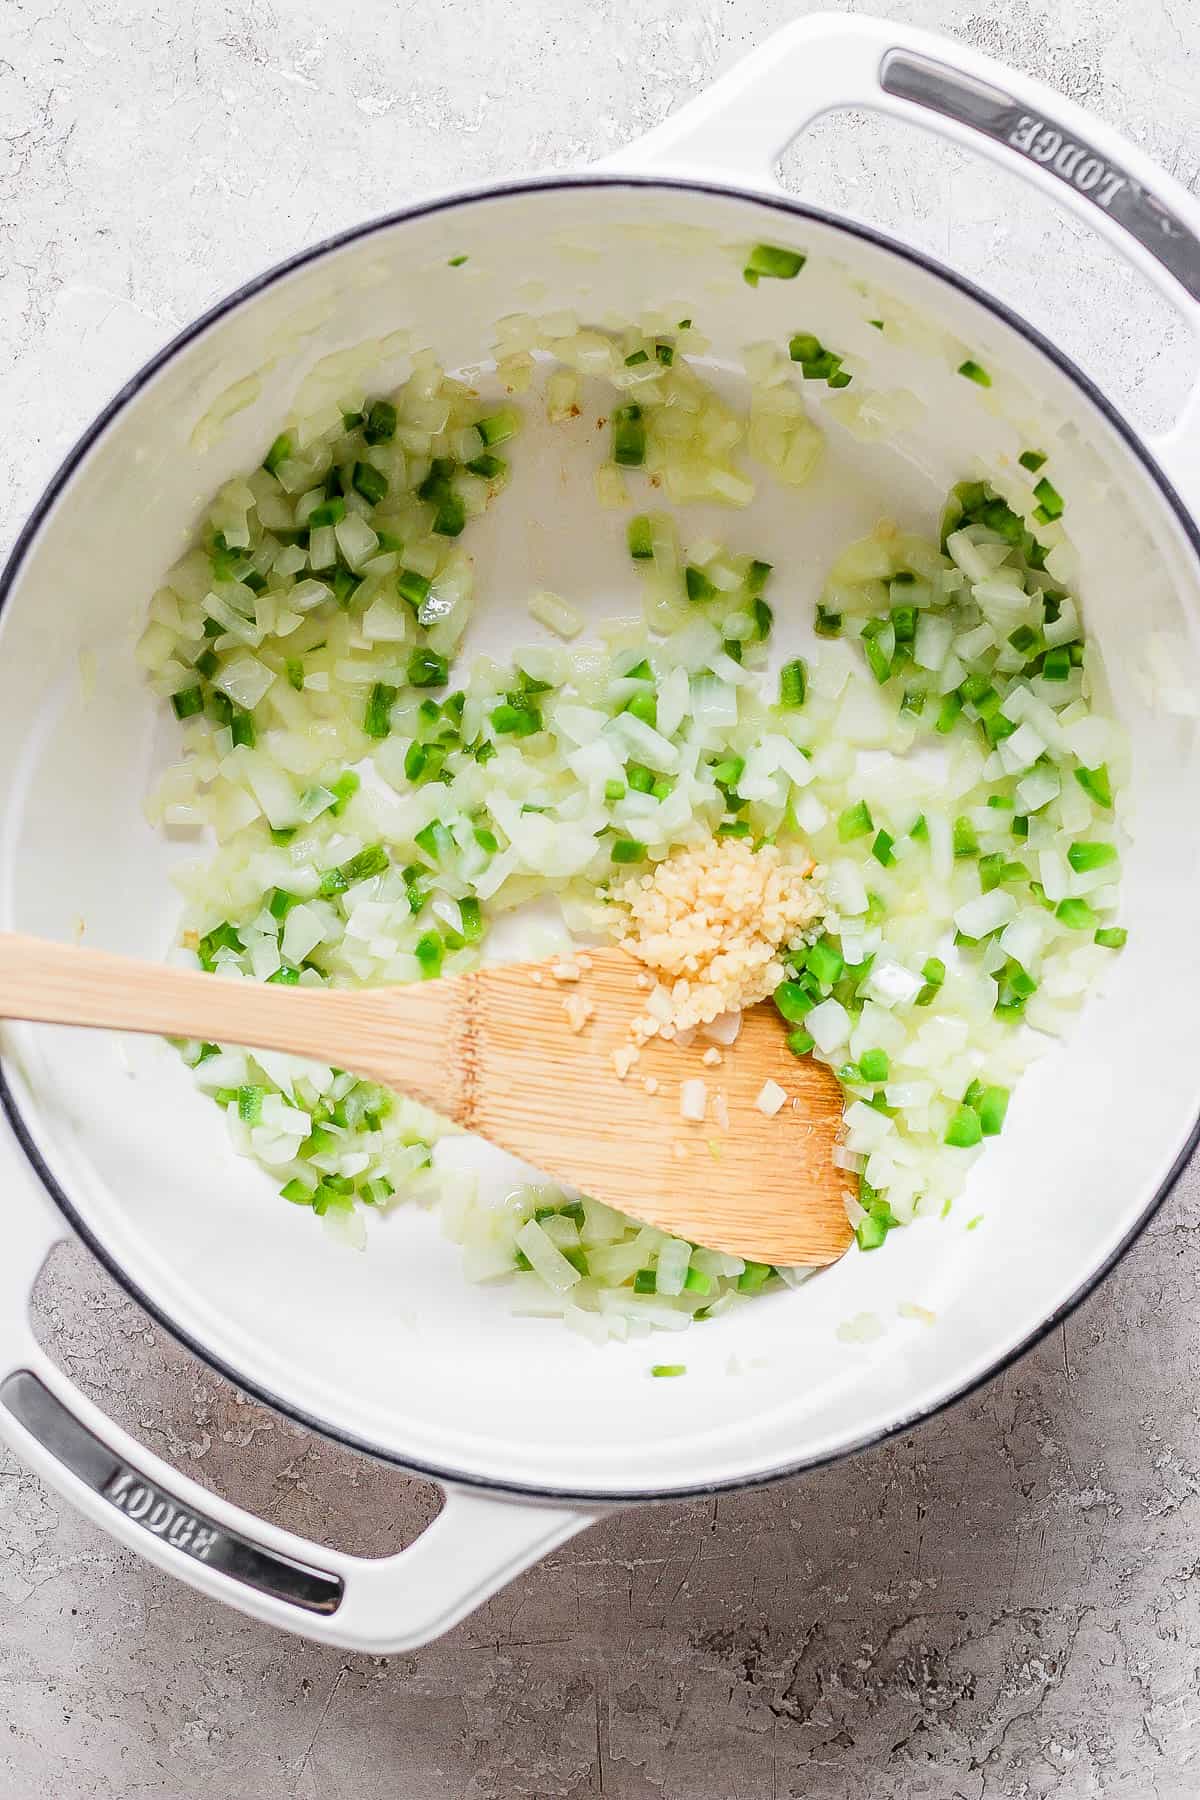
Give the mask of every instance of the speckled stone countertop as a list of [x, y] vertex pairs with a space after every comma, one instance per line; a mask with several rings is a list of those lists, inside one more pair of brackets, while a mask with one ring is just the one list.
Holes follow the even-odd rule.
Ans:
[[[1200, 1174], [1194, 1167], [1103, 1289], [1023, 1362], [956, 1409], [903, 1438], [808, 1480], [712, 1502], [631, 1512], [600, 1525], [526, 1575], [434, 1647], [389, 1661], [338, 1654], [276, 1635], [173, 1584], [81, 1522], [7, 1455], [0, 1455], [0, 1794], [3, 1800], [217, 1796], [224, 1800], [414, 1800], [612, 1796], [614, 1800], [1018, 1800], [1186, 1800], [1200, 1792]], [[372, 1], [350, 9], [307, 1], [9, 0], [0, 9], [0, 545], [7, 545], [68, 442], [138, 362], [230, 286], [316, 237], [437, 188], [591, 157], [634, 137], [801, 7], [778, 0], [618, 0]], [[790, 186], [871, 219], [987, 282], [1056, 336], [1141, 422], [1164, 423], [1196, 358], [1169, 314], [1082, 229], [969, 157], [899, 128], [851, 115], [823, 120], [786, 159]], [[431, 1489], [343, 1453], [245, 1400], [179, 1349], [77, 1249], [59, 1252], [40, 1289], [41, 1328], [87, 1392], [175, 1465], [267, 1516], [350, 1549], [381, 1552], [413, 1536], [435, 1508]], [[1051, 82], [1127, 132], [1193, 187], [1200, 173], [1200, 11], [1195, 0], [1148, 0], [1128, 10], [1085, 0], [978, 10], [946, 0], [880, 3], [879, 11], [956, 33]]]

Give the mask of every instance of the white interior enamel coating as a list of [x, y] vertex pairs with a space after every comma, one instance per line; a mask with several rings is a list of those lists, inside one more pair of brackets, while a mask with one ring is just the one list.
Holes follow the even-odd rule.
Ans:
[[[747, 1480], [828, 1457], [931, 1409], [1002, 1361], [1096, 1275], [1152, 1203], [1194, 1130], [1200, 1084], [1195, 926], [1197, 746], [1196, 725], [1162, 714], [1141, 675], [1149, 633], [1170, 633], [1183, 671], [1200, 669], [1200, 579], [1194, 547], [1139, 457], [1088, 394], [1027, 337], [939, 275], [849, 230], [734, 194], [620, 182], [547, 185], [450, 201], [323, 254], [233, 307], [183, 345], [107, 424], [58, 494], [18, 570], [0, 621], [0, 768], [5, 796], [0, 904], [3, 926], [48, 934], [147, 955], [166, 951], [178, 913], [166, 871], [189, 847], [160, 841], [139, 806], [173, 734], [143, 690], [131, 653], [147, 599], [222, 479], [258, 461], [304, 374], [327, 353], [404, 327], [456, 369], [486, 364], [498, 315], [572, 307], [587, 321], [625, 320], [650, 306], [697, 318], [727, 379], [746, 343], [808, 329], [868, 364], [858, 383], [919, 393], [924, 409], [900, 443], [865, 447], [830, 420], [828, 461], [807, 488], [784, 492], [766, 479], [748, 512], [691, 510], [686, 525], [772, 561], [779, 652], [810, 654], [812, 609], [830, 556], [884, 514], [932, 533], [947, 484], [1010, 462], [1029, 443], [1050, 450], [1081, 564], [1079, 591], [1133, 747], [1136, 829], [1124, 883], [1129, 945], [1065, 1051], [1054, 1051], [1028, 1077], [952, 1219], [894, 1234], [883, 1255], [852, 1255], [798, 1292], [770, 1296], [677, 1340], [593, 1348], [552, 1322], [513, 1318], [503, 1288], [467, 1287], [434, 1219], [412, 1208], [372, 1222], [366, 1255], [345, 1251], [229, 1148], [222, 1121], [169, 1050], [153, 1042], [29, 1027], [5, 1033], [6, 1073], [23, 1123], [89, 1237], [155, 1310], [239, 1380], [339, 1435], [451, 1478], [592, 1499], [646, 1496]], [[508, 492], [472, 532], [479, 596], [468, 647], [504, 649], [539, 636], [524, 607], [532, 587], [552, 587], [600, 618], [638, 610], [620, 515], [598, 508], [591, 477], [607, 443], [592, 408], [571, 428], [544, 426], [530, 401]], [[809, 253], [801, 281], [742, 284], [742, 251], [761, 238]], [[197, 448], [196, 422], [255, 371], [225, 429]], [[903, 311], [931, 327], [898, 350], [865, 323]], [[871, 1344], [839, 1343], [837, 1325], [862, 1311], [877, 1314], [885, 1333]], [[451, 1605], [408, 1630], [379, 1628], [354, 1642], [409, 1642], [450, 1621]], [[176, 1570], [269, 1618], [273, 1609], [192, 1567]], [[988, 394], [953, 373], [967, 353], [993, 371]], [[652, 1381], [647, 1369], [665, 1353], [688, 1364], [686, 1380]], [[569, 1529], [546, 1521], [505, 1574]], [[897, 1316], [905, 1300], [933, 1310], [932, 1327]], [[404, 375], [402, 357], [375, 371], [380, 387]], [[347, 1633], [302, 1619], [297, 1627], [343, 1642]], [[506, 1180], [505, 1162], [487, 1155], [488, 1179]]]
[[[204, 1349], [290, 1406], [390, 1454], [472, 1477], [539, 1487], [622, 1493], [737, 1480], [832, 1452], [929, 1406], [1033, 1331], [1125, 1234], [1177, 1155], [1195, 1119], [1200, 1057], [1190, 1008], [1180, 1005], [1181, 955], [1189, 939], [1197, 840], [1179, 826], [1197, 777], [1192, 730], [1143, 708], [1133, 677], [1152, 627], [1192, 637], [1199, 607], [1193, 556], [1136, 460], [1076, 388], [1021, 337], [927, 273], [827, 225], [784, 219], [749, 200], [621, 186], [536, 191], [466, 202], [379, 233], [283, 280], [187, 347], [116, 420], [60, 498], [4, 610], [0, 700], [9, 791], [5, 923], [69, 938], [82, 918], [89, 943], [157, 955], [168, 948], [178, 908], [165, 872], [187, 845], [163, 845], [138, 808], [172, 733], [143, 692], [130, 649], [146, 599], [217, 484], [261, 455], [302, 375], [320, 355], [403, 325], [458, 367], [486, 358], [495, 317], [531, 305], [626, 317], [663, 302], [702, 321], [723, 359], [800, 325], [870, 361], [869, 381], [920, 392], [926, 410], [901, 447], [863, 448], [830, 423], [830, 455], [815, 481], [792, 493], [768, 483], [750, 511], [694, 517], [775, 564], [776, 640], [788, 654], [812, 651], [809, 620], [829, 557], [886, 513], [932, 532], [945, 486], [1034, 442], [1052, 452], [1081, 556], [1081, 592], [1136, 747], [1137, 836], [1126, 882], [1130, 947], [1066, 1055], [1049, 1059], [1018, 1093], [1009, 1130], [983, 1161], [954, 1223], [921, 1225], [890, 1240], [886, 1256], [853, 1255], [801, 1293], [769, 1298], [685, 1339], [688, 1381], [647, 1380], [655, 1349], [641, 1341], [598, 1351], [550, 1322], [512, 1318], [503, 1287], [468, 1288], [433, 1218], [412, 1209], [374, 1220], [366, 1255], [340, 1250], [307, 1214], [280, 1205], [267, 1177], [231, 1153], [219, 1114], [196, 1097], [188, 1073], [161, 1044], [45, 1029], [20, 1034], [24, 1111], [47, 1161], [93, 1235], [140, 1290]], [[525, 598], [544, 584], [603, 617], [637, 609], [620, 517], [597, 508], [591, 475], [608, 442], [590, 410], [566, 433], [526, 407], [531, 427], [514, 449], [516, 480], [475, 535], [480, 594], [473, 643], [499, 649], [536, 636]], [[741, 247], [765, 235], [808, 250], [803, 285], [741, 283]], [[275, 355], [260, 392], [205, 454], [190, 447], [195, 422], [221, 392]], [[865, 321], [901, 303], [953, 334], [924, 351], [892, 351]], [[838, 1322], [867, 1309], [890, 1327], [878, 1344], [851, 1350], [834, 1338]], [[968, 351], [995, 373], [988, 396], [953, 373]], [[935, 1329], [896, 1320], [903, 1299], [937, 1311]], [[276, 348], [296, 319], [310, 326], [288, 354]], [[987, 1228], [966, 1234], [964, 1219], [982, 1211]]]

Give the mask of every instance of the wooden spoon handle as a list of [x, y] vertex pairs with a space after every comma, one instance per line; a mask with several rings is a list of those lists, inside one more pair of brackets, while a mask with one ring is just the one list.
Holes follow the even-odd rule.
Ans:
[[21, 935], [0, 933], [0, 1018], [68, 1024], [206, 1040], [289, 1052], [394, 1083], [397, 1068], [413, 1070], [404, 1090], [439, 1110], [448, 1110], [445, 1035], [452, 1000], [451, 983], [434, 982], [407, 989], [349, 991], [224, 980], [205, 974]]

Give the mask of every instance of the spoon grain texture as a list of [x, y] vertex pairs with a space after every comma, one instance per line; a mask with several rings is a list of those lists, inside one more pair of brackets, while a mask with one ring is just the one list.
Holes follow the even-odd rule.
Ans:
[[[716, 1067], [705, 1066], [700, 1038], [687, 1048], [652, 1038], [623, 1081], [614, 1069], [614, 1052], [629, 1044], [629, 1021], [645, 1008], [636, 962], [620, 949], [588, 949], [578, 980], [558, 980], [552, 962], [489, 965], [467, 974], [413, 985], [357, 990], [293, 987], [236, 981], [16, 934], [0, 934], [0, 1018], [144, 1032], [291, 1052], [334, 1064], [403, 1093], [561, 1181], [663, 1230], [715, 1249], [775, 1264], [826, 1265], [845, 1253], [852, 1236], [842, 1200], [848, 1178], [831, 1160], [841, 1129], [841, 1092], [828, 1068], [787, 1051], [783, 1026], [769, 1003], [746, 1011], [740, 1034]], [[704, 1122], [687, 1122], [680, 1115], [680, 1083], [696, 1077], [706, 1083]], [[771, 1118], [755, 1102], [769, 1079], [784, 1087], [789, 1099]], [[718, 1093], [728, 1113], [727, 1129], [719, 1123]], [[577, 1024], [582, 1004], [591, 1011], [581, 1030]]]

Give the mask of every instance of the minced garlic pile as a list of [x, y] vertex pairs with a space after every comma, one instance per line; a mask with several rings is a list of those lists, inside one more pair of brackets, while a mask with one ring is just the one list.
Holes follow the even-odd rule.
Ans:
[[780, 951], [809, 936], [826, 908], [812, 865], [785, 864], [774, 845], [754, 849], [743, 839], [724, 837], [680, 853], [658, 864], [652, 873], [630, 879], [612, 892], [628, 924], [620, 945], [659, 977], [659, 986], [650, 994], [645, 1015], [634, 1020], [630, 1032], [636, 1044], [658, 1035], [667, 1039], [767, 998], [786, 976]]

